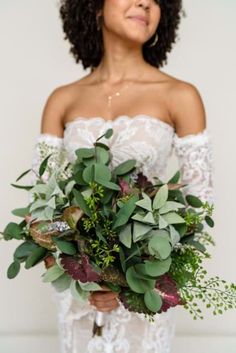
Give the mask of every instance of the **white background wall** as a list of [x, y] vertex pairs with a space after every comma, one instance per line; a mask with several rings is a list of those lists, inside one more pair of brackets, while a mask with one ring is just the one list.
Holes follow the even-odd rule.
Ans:
[[[35, 0], [0, 0], [0, 107], [1, 127], [0, 132], [1, 190], [1, 205], [0, 230], [10, 221], [18, 220], [9, 212], [14, 208], [23, 207], [27, 199], [24, 191], [18, 191], [9, 185], [22, 171], [29, 168], [31, 161], [34, 141], [39, 132], [41, 115], [46, 98], [55, 87], [75, 80], [86, 74], [81, 67], [75, 64], [72, 57], [68, 54], [69, 46], [64, 42], [56, 0]], [[232, 0], [184, 0], [187, 17], [182, 20], [180, 35], [180, 39], [169, 57], [169, 64], [162, 69], [166, 72], [196, 85], [200, 91], [205, 104], [208, 120], [208, 126], [212, 134], [215, 162], [215, 193], [216, 197], [215, 212], [216, 227], [213, 232], [218, 246], [211, 251], [213, 259], [206, 264], [210, 275], [219, 275], [230, 281], [235, 281], [235, 259], [236, 237], [234, 224], [235, 218], [235, 191], [236, 169], [235, 165], [236, 95], [236, 64], [235, 24], [236, 2]], [[28, 271], [23, 269], [15, 280], [7, 280], [6, 275], [7, 269], [12, 260], [12, 254], [18, 243], [0, 241], [0, 353], [30, 353], [33, 348], [35, 352], [54, 353], [58, 352], [56, 309], [51, 296], [51, 287], [42, 283], [40, 277], [44, 270], [43, 266]], [[236, 322], [235, 311], [227, 312], [223, 316], [215, 317], [206, 312], [205, 321], [193, 321], [187, 312], [180, 307], [177, 312], [177, 333], [173, 353], [184, 352], [220, 353], [236, 353]]]

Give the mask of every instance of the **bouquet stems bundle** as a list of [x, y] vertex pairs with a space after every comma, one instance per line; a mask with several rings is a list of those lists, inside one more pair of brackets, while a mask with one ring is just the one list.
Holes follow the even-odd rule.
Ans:
[[[118, 293], [119, 301], [127, 310], [145, 315], [151, 322], [156, 315], [180, 304], [192, 314], [194, 319], [203, 318], [199, 302], [204, 303], [207, 308], [212, 308], [214, 314], [220, 314], [225, 310], [236, 307], [236, 286], [232, 283], [228, 284], [217, 276], [213, 278], [207, 278], [207, 272], [203, 266], [203, 260], [210, 257], [205, 246], [210, 244], [214, 245], [214, 241], [206, 229], [215, 226], [212, 218], [213, 206], [193, 195], [184, 195], [184, 185], [179, 182], [180, 176], [179, 171], [166, 183], [155, 177], [156, 183], [149, 181], [147, 177], [137, 170], [135, 159], [127, 160], [111, 169], [112, 155], [107, 145], [98, 141], [103, 137], [110, 138], [114, 130], [108, 129], [105, 134], [99, 137], [92, 148], [80, 148], [76, 150], [76, 160], [65, 167], [71, 172], [64, 178], [59, 178], [57, 169], [53, 171], [46, 182], [43, 178], [50, 155], [41, 163], [36, 184], [32, 186], [12, 185], [27, 190], [30, 194], [32, 200], [25, 208], [12, 210], [13, 214], [24, 219], [19, 223], [10, 222], [2, 233], [5, 240], [17, 239], [22, 242], [13, 253], [13, 260], [7, 271], [8, 278], [14, 278], [19, 272], [22, 264], [28, 269], [44, 261], [49, 264], [47, 270], [42, 276], [44, 282], [50, 282], [58, 292], [63, 292], [69, 288], [74, 298], [85, 302], [92, 291], [101, 290], [103, 284]], [[93, 335], [102, 335], [102, 327], [105, 322], [105, 313], [97, 311], [93, 329]], [[30, 214], [30, 220], [26, 223], [25, 216]], [[17, 181], [29, 172], [25, 171]]]

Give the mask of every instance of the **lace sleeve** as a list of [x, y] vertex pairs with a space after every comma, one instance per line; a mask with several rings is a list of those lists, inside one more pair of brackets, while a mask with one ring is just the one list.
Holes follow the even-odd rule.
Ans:
[[211, 138], [209, 133], [206, 128], [204, 130], [196, 134], [191, 134], [181, 137], [180, 137], [175, 133], [173, 141], [174, 149], [178, 158], [181, 174], [181, 181], [187, 184], [183, 190], [185, 195], [188, 193], [199, 197], [204, 201], [208, 201], [211, 205], [214, 201], [213, 182], [213, 158]]
[[[68, 160], [66, 152], [64, 148], [64, 142], [63, 138], [55, 135], [45, 133], [41, 133], [37, 138], [34, 146], [32, 159], [31, 164], [30, 185], [35, 185], [39, 179], [39, 168], [41, 163], [47, 156], [51, 154], [51, 156], [49, 157], [46, 169], [41, 178], [42, 181], [46, 182], [50, 177], [53, 171], [57, 170], [59, 174], [57, 174], [60, 179], [64, 179], [64, 178], [69, 176], [69, 169], [67, 175], [64, 170], [67, 164], [68, 164]], [[33, 196], [29, 192], [29, 202], [33, 202]]]

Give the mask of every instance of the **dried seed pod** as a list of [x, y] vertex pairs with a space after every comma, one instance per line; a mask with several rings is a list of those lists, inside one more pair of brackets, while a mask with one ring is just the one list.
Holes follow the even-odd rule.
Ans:
[[65, 210], [63, 212], [62, 219], [67, 222], [71, 229], [76, 229], [77, 223], [82, 217], [84, 214], [83, 210], [76, 206], [72, 206], [65, 208]]
[[57, 230], [51, 230], [53, 231], [48, 230], [48, 226], [54, 222], [48, 221], [39, 221], [32, 223], [29, 229], [29, 232], [32, 237], [36, 243], [45, 248], [52, 251], [56, 250], [56, 247], [52, 239], [52, 236], [56, 236], [60, 234], [61, 233]]

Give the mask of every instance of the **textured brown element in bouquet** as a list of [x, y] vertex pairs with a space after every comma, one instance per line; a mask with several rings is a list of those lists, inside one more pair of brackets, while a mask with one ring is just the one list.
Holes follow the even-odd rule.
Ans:
[[71, 206], [66, 208], [65, 208], [63, 212], [62, 219], [62, 220], [66, 221], [71, 229], [76, 229], [77, 223], [82, 217], [84, 214], [83, 210], [76, 206]]
[[35, 222], [30, 225], [29, 232], [32, 237], [36, 243], [43, 247], [49, 249], [47, 250], [55, 251], [56, 247], [52, 239], [52, 236], [56, 236], [60, 234], [59, 230], [46, 231], [42, 231], [42, 227], [45, 226], [45, 230], [47, 229], [47, 226], [54, 222], [48, 221], [38, 221], [36, 222]]
[[100, 275], [101, 275], [101, 279], [104, 281], [109, 282], [123, 286], [128, 286], [125, 276], [116, 268], [111, 265], [110, 264], [107, 268], [103, 269]]

